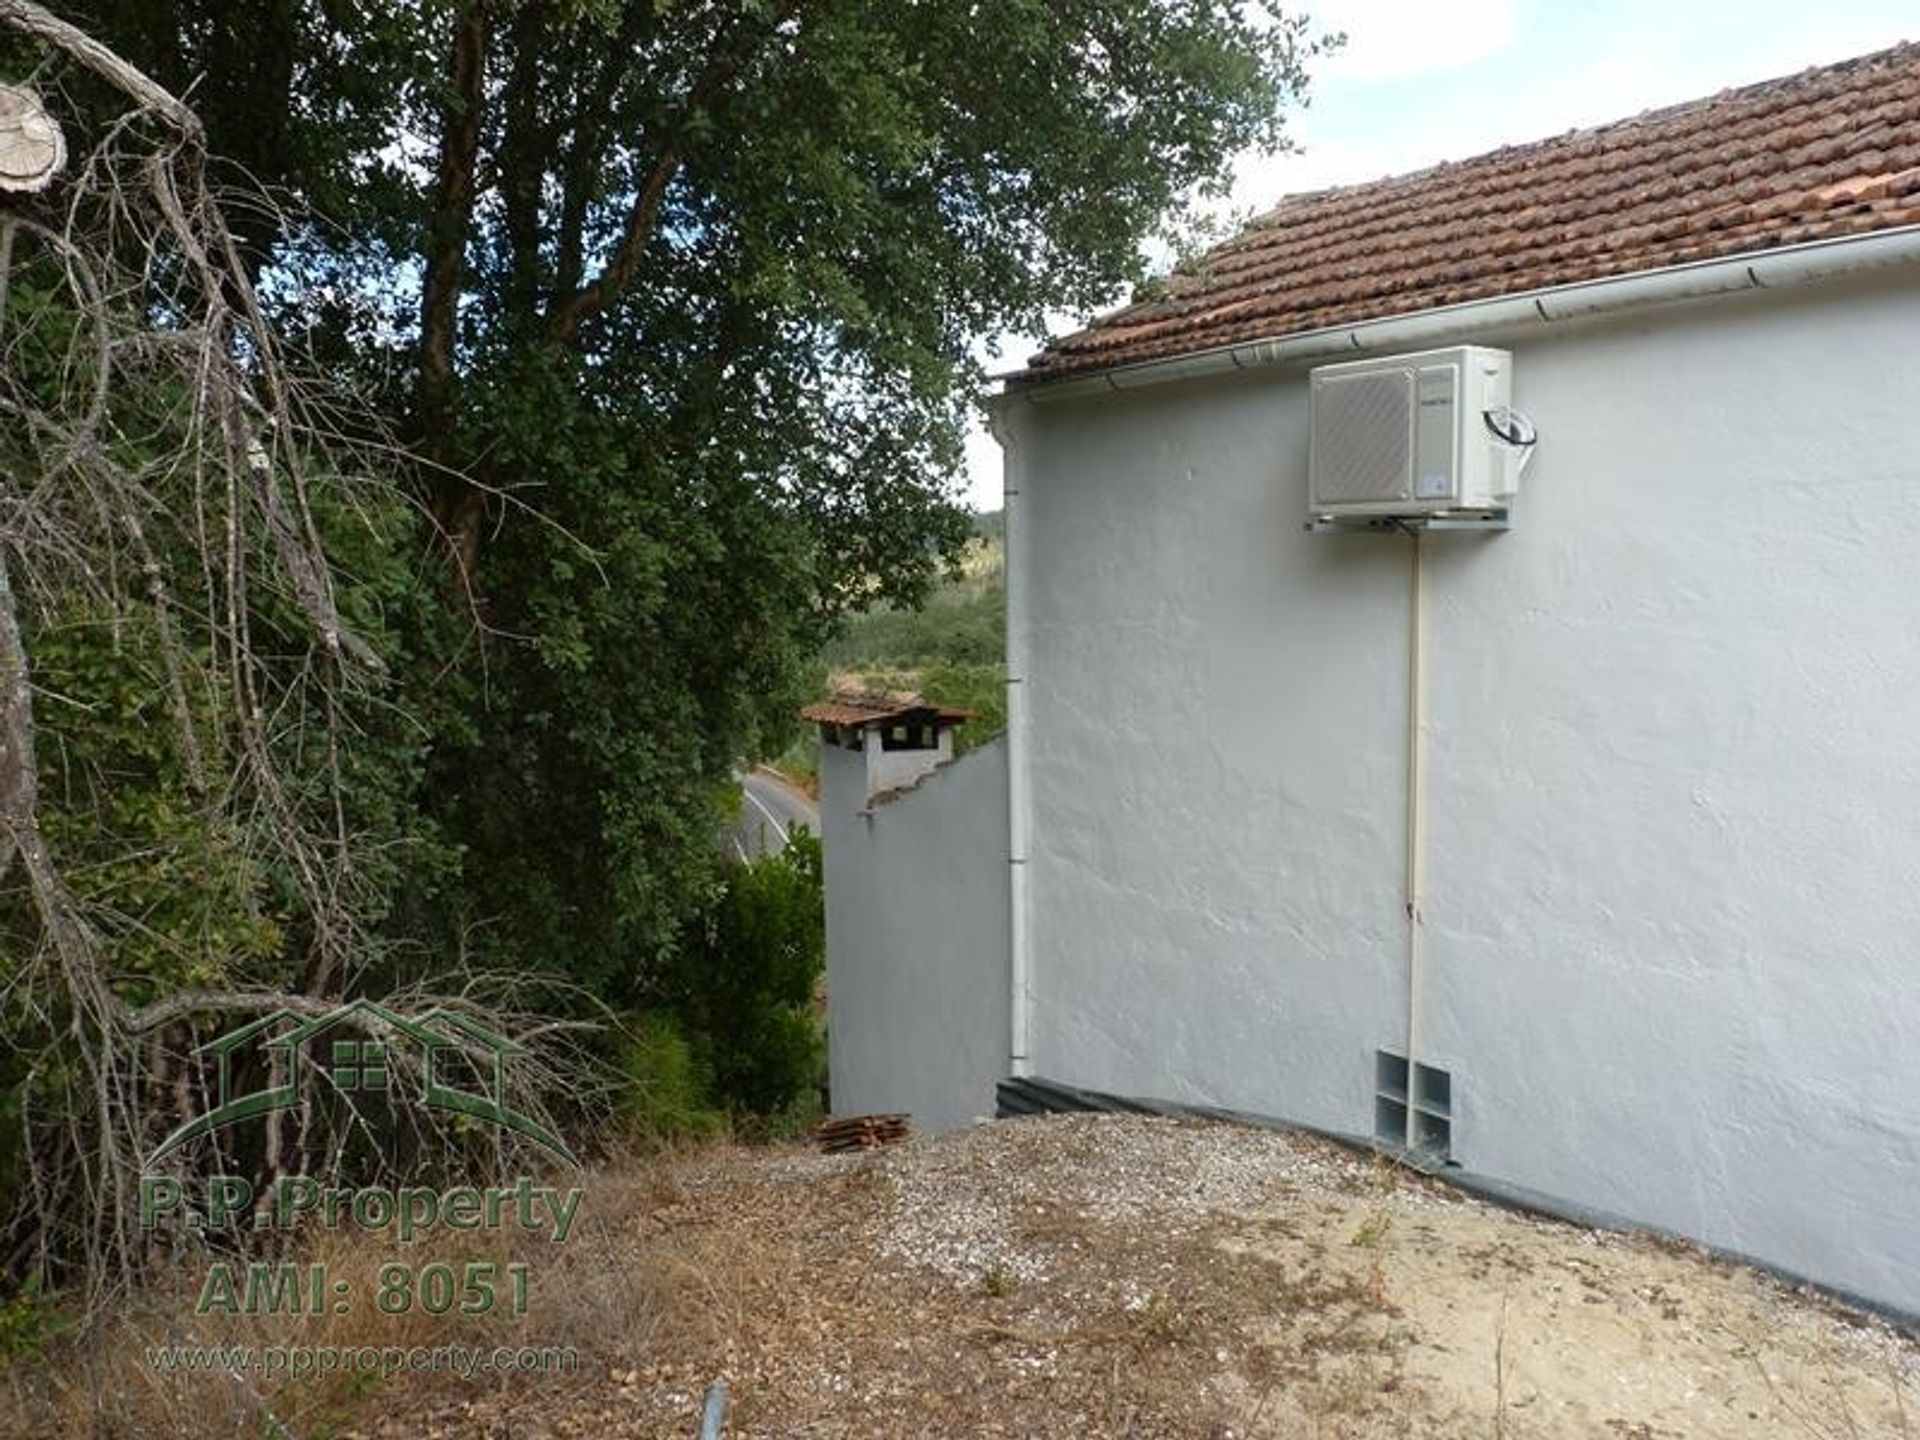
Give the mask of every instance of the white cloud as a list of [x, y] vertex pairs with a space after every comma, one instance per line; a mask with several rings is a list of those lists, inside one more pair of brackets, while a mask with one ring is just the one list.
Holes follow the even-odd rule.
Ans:
[[1459, 69], [1511, 46], [1517, 31], [1515, 0], [1387, 0], [1322, 0], [1309, 11], [1316, 28], [1345, 32], [1348, 44], [1320, 68], [1323, 73], [1361, 81], [1395, 79]]

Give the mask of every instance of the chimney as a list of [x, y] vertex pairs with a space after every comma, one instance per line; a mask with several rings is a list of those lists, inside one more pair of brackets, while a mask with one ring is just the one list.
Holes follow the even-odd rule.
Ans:
[[869, 808], [878, 797], [910, 787], [953, 756], [953, 729], [971, 717], [968, 711], [936, 705], [913, 693], [842, 688], [831, 699], [805, 707], [801, 715], [819, 726], [821, 795], [823, 806], [857, 800], [856, 809]]

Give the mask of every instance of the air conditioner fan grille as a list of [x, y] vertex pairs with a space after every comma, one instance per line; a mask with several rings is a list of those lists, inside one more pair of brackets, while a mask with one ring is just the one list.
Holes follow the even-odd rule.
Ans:
[[1412, 370], [1384, 370], [1321, 380], [1314, 415], [1315, 503], [1332, 504], [1396, 501], [1411, 498], [1414, 378]]

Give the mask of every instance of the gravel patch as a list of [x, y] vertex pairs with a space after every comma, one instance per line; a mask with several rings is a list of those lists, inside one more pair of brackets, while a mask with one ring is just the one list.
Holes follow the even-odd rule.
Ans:
[[861, 1155], [723, 1149], [676, 1162], [646, 1182], [623, 1243], [647, 1313], [607, 1339], [607, 1370], [564, 1395], [498, 1395], [453, 1411], [392, 1406], [383, 1434], [688, 1436], [707, 1384], [725, 1377], [733, 1397], [728, 1436], [1301, 1437], [1620, 1437], [1624, 1440], [1756, 1440], [1920, 1434], [1920, 1347], [1881, 1323], [1792, 1291], [1760, 1272], [1645, 1237], [1598, 1232], [1492, 1207], [1402, 1168], [1310, 1136], [1183, 1119], [1085, 1114], [998, 1122]]

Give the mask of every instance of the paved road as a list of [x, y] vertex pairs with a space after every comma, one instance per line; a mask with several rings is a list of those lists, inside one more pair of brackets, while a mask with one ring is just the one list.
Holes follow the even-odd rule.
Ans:
[[740, 814], [728, 837], [728, 844], [734, 858], [747, 859], [778, 852], [785, 845], [789, 829], [797, 825], [818, 834], [820, 829], [817, 809], [807, 797], [784, 782], [762, 771], [752, 771], [739, 776], [743, 792]]

